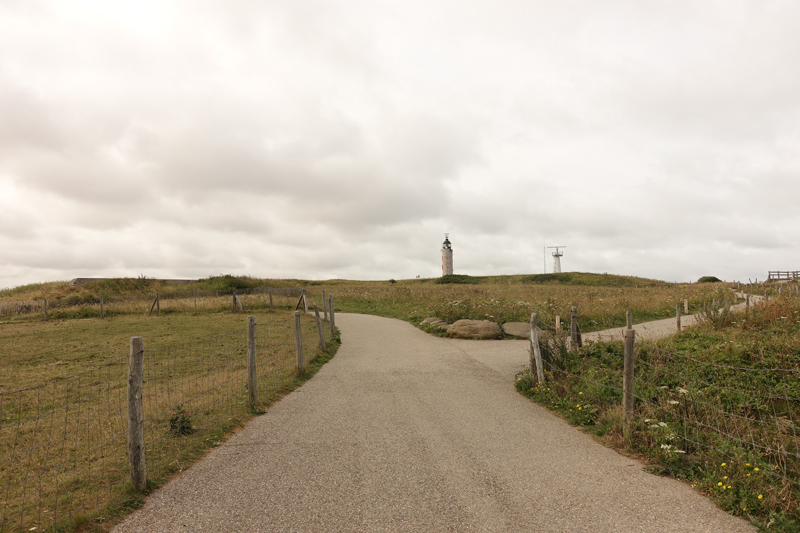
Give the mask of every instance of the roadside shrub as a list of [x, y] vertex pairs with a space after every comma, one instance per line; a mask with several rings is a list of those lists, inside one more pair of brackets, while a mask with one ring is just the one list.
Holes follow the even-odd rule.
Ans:
[[714, 276], [703, 276], [698, 279], [698, 283], [711, 283], [719, 282], [723, 281]]

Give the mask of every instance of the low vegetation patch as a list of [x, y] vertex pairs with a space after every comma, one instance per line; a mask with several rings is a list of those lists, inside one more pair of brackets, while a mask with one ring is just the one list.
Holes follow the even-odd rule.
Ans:
[[800, 334], [800, 300], [796, 298], [777, 298], [745, 312], [729, 314], [724, 322], [711, 320], [656, 345], [637, 341], [636, 376], [636, 407], [630, 433], [626, 433], [622, 406], [623, 347], [621, 343], [593, 343], [574, 353], [561, 348], [544, 357], [548, 361], [545, 384], [538, 384], [528, 372], [520, 373], [515, 386], [523, 394], [562, 415], [568, 421], [598, 435], [605, 443], [647, 460], [650, 472], [686, 480], [729, 512], [750, 519], [764, 531], [800, 531], [800, 429], [797, 416], [800, 411]]

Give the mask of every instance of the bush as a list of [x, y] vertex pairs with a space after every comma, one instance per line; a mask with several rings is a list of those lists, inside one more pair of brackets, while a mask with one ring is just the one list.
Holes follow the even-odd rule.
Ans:
[[723, 281], [714, 276], [703, 276], [698, 279], [697, 283], [711, 283], [719, 282]]
[[452, 274], [448, 274], [439, 278], [434, 282], [437, 284], [477, 284], [480, 282], [481, 278], [465, 275]]

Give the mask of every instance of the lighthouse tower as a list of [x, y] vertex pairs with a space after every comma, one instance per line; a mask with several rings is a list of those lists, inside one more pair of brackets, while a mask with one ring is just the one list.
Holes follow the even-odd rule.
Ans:
[[445, 239], [442, 246], [442, 275], [453, 275], [453, 253], [452, 249], [451, 244], [448, 238], [449, 234], [445, 232]]

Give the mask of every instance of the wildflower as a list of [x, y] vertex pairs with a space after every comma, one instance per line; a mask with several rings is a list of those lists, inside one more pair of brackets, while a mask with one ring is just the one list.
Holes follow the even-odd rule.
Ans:
[[753, 469], [755, 470], [753, 471], [758, 472], [759, 470], [759, 468], [757, 467]]
[[721, 465], [722, 467], [726, 466], [726, 464], [724, 461]]
[[658, 425], [658, 426], [663, 427], [667, 427], [667, 423], [663, 422], [659, 422]]
[[582, 395], [584, 393], [580, 392], [579, 391], [579, 395]]
[[678, 393], [683, 394], [688, 394], [688, 390], [684, 388], [681, 387], [677, 389]]
[[758, 497], [759, 500], [763, 498], [763, 495], [759, 494]]
[[719, 481], [718, 486], [722, 486], [723, 485], [721, 481], [720, 483]]
[[674, 400], [670, 400], [668, 403], [671, 405], [675, 405], [679, 404], [679, 402]]
[[750, 463], [746, 463], [746, 466], [750, 466]]
[[724, 476], [723, 479], [727, 480], [728, 478], [728, 476]]

